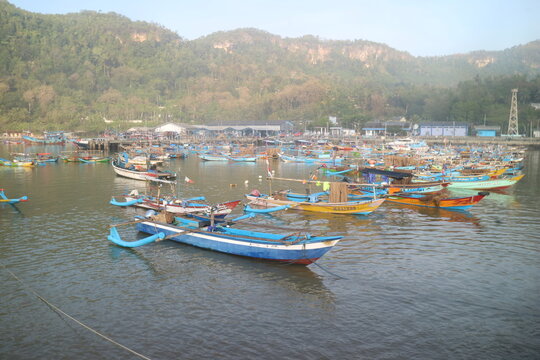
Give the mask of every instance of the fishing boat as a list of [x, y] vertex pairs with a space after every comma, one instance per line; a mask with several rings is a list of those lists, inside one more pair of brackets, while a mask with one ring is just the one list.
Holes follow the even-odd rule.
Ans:
[[256, 156], [251, 157], [249, 156], [229, 156], [228, 159], [234, 162], [256, 162], [258, 157]]
[[78, 158], [79, 162], [88, 163], [105, 163], [110, 161], [110, 158], [108, 157], [90, 156], [88, 157], [80, 157]]
[[139, 216], [135, 222], [137, 230], [149, 234], [149, 237], [136, 241], [130, 242], [122, 240], [115, 225], [111, 228], [108, 239], [117, 245], [124, 247], [136, 247], [166, 239], [214, 251], [258, 259], [270, 260], [288, 263], [307, 265], [313, 263], [330, 250], [341, 240], [343, 236], [316, 236], [297, 230], [287, 234], [271, 233], [234, 228], [229, 226], [217, 226], [206, 220], [175, 217], [171, 221], [165, 216], [160, 219], [146, 219]]
[[326, 175], [331, 176], [337, 176], [347, 174], [349, 175], [352, 172], [357, 170], [356, 166], [338, 166], [328, 167], [323, 164], [324, 166], [321, 167], [322, 170]]
[[59, 157], [58, 155], [54, 155], [50, 153], [37, 153], [35, 159], [36, 162], [39, 163], [49, 163], [58, 162]]
[[322, 201], [316, 202], [302, 201], [305, 199], [296, 199], [298, 200], [287, 199], [285, 195], [278, 192], [273, 195], [258, 194], [256, 191], [245, 195], [248, 200], [250, 200], [250, 205], [263, 208], [268, 208], [278, 206], [289, 205], [292, 210], [300, 210], [323, 213], [340, 214], [367, 215], [374, 211], [384, 203], [385, 199], [372, 199], [356, 200], [341, 202], [332, 202]]
[[90, 141], [88, 140], [80, 139], [78, 140], [71, 140], [71, 141], [77, 148], [85, 150], [89, 149], [90, 145]]
[[214, 216], [219, 217], [223, 217], [231, 213], [234, 208], [240, 203], [240, 200], [226, 202], [215, 205], [211, 205], [197, 202], [195, 201], [204, 201], [205, 197], [199, 197], [187, 199], [160, 199], [151, 196], [132, 193], [129, 195], [124, 195], [124, 201], [119, 201], [113, 197], [110, 202], [110, 204], [123, 207], [132, 206], [159, 211], [164, 211], [178, 215], [193, 214], [197, 213], [208, 214], [213, 213]]
[[344, 159], [340, 157], [332, 158], [313, 157], [295, 156], [291, 156], [283, 154], [279, 154], [280, 159], [284, 162], [294, 162], [312, 164], [341, 164]]
[[23, 196], [19, 198], [17, 198], [11, 199], [6, 196], [4, 192], [4, 189], [0, 189], [0, 203], [15, 204], [28, 201], [28, 197], [27, 196]]
[[154, 170], [136, 170], [134, 166], [131, 168], [126, 168], [125, 163], [121, 162], [117, 159], [116, 159], [111, 162], [113, 169], [117, 175], [128, 178], [137, 180], [148, 181], [148, 180], [166, 182], [173, 182], [176, 177], [176, 173], [171, 172], [167, 171], [165, 172]]
[[37, 138], [32, 136], [24, 135], [22, 137], [23, 141], [28, 144], [49, 145], [64, 145], [66, 140], [62, 132], [45, 132], [43, 138]]
[[[441, 180], [435, 181], [423, 181], [413, 180], [414, 175], [410, 172], [390, 170], [386, 170], [375, 168], [362, 168], [358, 171], [362, 173], [367, 183], [379, 185], [383, 189], [389, 194], [406, 192], [427, 193], [440, 191], [450, 183]], [[370, 187], [356, 187], [352, 186], [350, 190], [354, 193], [360, 194], [364, 192], [370, 193], [373, 189]], [[377, 176], [380, 176], [380, 181], [377, 181]]]
[[496, 190], [509, 188], [515, 184], [523, 178], [524, 174], [508, 177], [501, 177], [493, 179], [482, 180], [474, 181], [459, 181], [451, 182], [448, 186], [448, 188], [453, 189], [461, 189], [484, 190]]
[[438, 193], [427, 194], [421, 193], [408, 193], [406, 194], [402, 193], [390, 195], [386, 197], [386, 201], [400, 204], [424, 207], [441, 208], [448, 210], [467, 210], [482, 200], [486, 196], [490, 194], [487, 192], [480, 192], [476, 195], [464, 197], [446, 197], [442, 191]]
[[30, 159], [19, 159], [9, 160], [4, 158], [0, 158], [0, 165], [11, 167], [32, 167], [36, 165], [35, 161], [34, 161]]
[[207, 161], [229, 161], [229, 157], [224, 155], [219, 155], [203, 154], [199, 154], [199, 158], [202, 160]]

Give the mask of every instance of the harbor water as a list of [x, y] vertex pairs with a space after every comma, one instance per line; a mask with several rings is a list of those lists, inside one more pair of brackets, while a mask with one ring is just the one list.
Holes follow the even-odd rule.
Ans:
[[[33, 168], [0, 167], [0, 186], [10, 198], [27, 195], [30, 201], [13, 206], [0, 203], [0, 359], [137, 359], [135, 354], [97, 335], [93, 330], [146, 357], [158, 359], [540, 359], [540, 150], [527, 152], [523, 179], [507, 192], [490, 194], [467, 213], [385, 204], [368, 216], [317, 214], [292, 210], [259, 216], [251, 222], [295, 229], [307, 229], [318, 234], [344, 235], [344, 239], [316, 263], [306, 267], [255, 260], [213, 252], [168, 241], [131, 249], [119, 248], [108, 241], [109, 224], [132, 220], [133, 211], [109, 205], [111, 197], [134, 190], [145, 191], [145, 183], [116, 176], [110, 164], [57, 163]], [[270, 192], [265, 163], [201, 162], [193, 154], [186, 159], [171, 160], [167, 167], [179, 173], [178, 195], [182, 197], [205, 196], [210, 203], [239, 199], [253, 189]], [[314, 169], [313, 165], [272, 162], [277, 177], [304, 178]], [[0, 145], [0, 157], [9, 157], [10, 152], [64, 151], [72, 147], [25, 148], [21, 145]], [[271, 184], [273, 190], [291, 188], [304, 192], [306, 185], [276, 181]], [[124, 240], [142, 238], [131, 225], [119, 228]], [[184, 182], [186, 176], [195, 182]]]

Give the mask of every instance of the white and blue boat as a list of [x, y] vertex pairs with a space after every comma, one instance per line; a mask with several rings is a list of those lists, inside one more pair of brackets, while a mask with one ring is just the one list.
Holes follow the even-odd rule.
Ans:
[[335, 164], [333, 165], [341, 164], [343, 160], [343, 158], [327, 158], [313, 157], [295, 156], [291, 156], [283, 154], [279, 155], [282, 161], [287, 162], [294, 162], [312, 164]]
[[199, 154], [199, 158], [202, 160], [207, 161], [228, 161], [229, 159], [229, 157], [224, 155], [220, 155], [204, 154]]
[[311, 264], [321, 257], [342, 239], [342, 236], [313, 236], [307, 233], [299, 232], [284, 235], [273, 233], [269, 233], [233, 228], [226, 226], [214, 226], [208, 221], [175, 217], [174, 224], [165, 223], [139, 217], [136, 227], [140, 231], [151, 235], [149, 237], [136, 241], [129, 242], [121, 239], [116, 227], [112, 227], [108, 239], [119, 246], [128, 247], [137, 247], [161, 240], [166, 239], [210, 250], [252, 258], [307, 265]]

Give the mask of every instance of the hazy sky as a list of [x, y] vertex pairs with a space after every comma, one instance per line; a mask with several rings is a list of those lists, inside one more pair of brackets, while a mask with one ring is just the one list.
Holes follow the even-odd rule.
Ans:
[[83, 10], [119, 13], [131, 19], [157, 23], [190, 40], [216, 32], [248, 27], [256, 28], [284, 37], [298, 37], [309, 34], [332, 40], [353, 40], [358, 39], [384, 43], [396, 49], [406, 51], [416, 56], [432, 56], [462, 53], [477, 50], [500, 50], [540, 39], [540, 0], [308, 0], [304, 1], [286, 0], [130, 0], [7, 0], [12, 4], [32, 12], [61, 14]]

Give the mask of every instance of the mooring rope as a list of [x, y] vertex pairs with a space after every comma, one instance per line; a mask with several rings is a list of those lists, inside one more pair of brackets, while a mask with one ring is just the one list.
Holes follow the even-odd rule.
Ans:
[[346, 279], [348, 278], [339, 275], [329, 270], [316, 262], [312, 262], [312, 264], [317, 266], [318, 267], [322, 270], [340, 279], [348, 280]]
[[[334, 276], [340, 279], [344, 279], [346, 280], [347, 278], [334, 273], [316, 262], [317, 261], [312, 261], [311, 264], [313, 264], [317, 266], [322, 270], [328, 273], [329, 274]], [[308, 260], [305, 247], [305, 243], [303, 249], [304, 253], [304, 257], [307, 261]]]
[[34, 295], [48, 306], [54, 311], [58, 313], [63, 315], [86, 329], [108, 341], [117, 346], [143, 359], [147, 360], [151, 360], [151, 359], [127, 347], [104, 335], [90, 327], [73, 317], [63, 311], [59, 308], [48, 301], [40, 295], [29, 286], [23, 282], [23, 281], [7, 268], [4, 264], [0, 263], [1, 266], [15, 279], [20, 283]]

